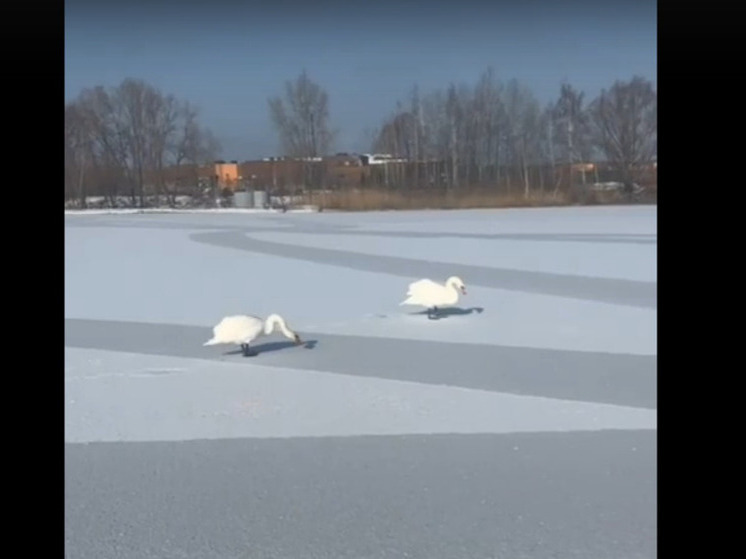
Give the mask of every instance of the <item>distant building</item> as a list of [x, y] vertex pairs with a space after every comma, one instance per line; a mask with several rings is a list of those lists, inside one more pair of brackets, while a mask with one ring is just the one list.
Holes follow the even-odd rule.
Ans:
[[310, 184], [317, 186], [325, 185], [331, 187], [360, 186], [364, 171], [360, 157], [354, 154], [339, 153], [331, 156], [300, 158], [284, 156], [272, 157], [266, 157], [260, 160], [245, 161], [239, 164], [238, 173], [241, 184], [249, 188], [258, 189], [266, 188], [270, 190], [302, 188]]
[[235, 190], [239, 183], [239, 166], [237, 161], [233, 161], [227, 162], [221, 160], [214, 162], [214, 168], [217, 186], [221, 189], [228, 188], [232, 190]]
[[383, 165], [393, 163], [404, 163], [408, 161], [403, 158], [397, 158], [390, 154], [362, 154], [359, 156], [364, 166], [371, 165]]

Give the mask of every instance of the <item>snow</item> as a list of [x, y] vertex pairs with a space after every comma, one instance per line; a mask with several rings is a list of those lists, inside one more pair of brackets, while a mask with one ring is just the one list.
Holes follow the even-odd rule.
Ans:
[[416, 238], [351, 236], [328, 234], [258, 232], [250, 234], [252, 238], [296, 245], [352, 251], [365, 254], [410, 257], [427, 260], [469, 265], [476, 263], [489, 267], [624, 279], [656, 282], [657, 244], [632, 244], [555, 240], [541, 241], [522, 241], [520, 251], [515, 250], [515, 240], [490, 239], [488, 243], [489, 250], [485, 250], [485, 239], [441, 238]]
[[468, 277], [463, 277], [469, 293], [459, 301], [464, 306], [484, 308], [484, 312], [436, 324], [423, 323], [416, 307], [401, 307], [409, 281], [398, 277], [291, 260], [194, 243], [184, 231], [172, 230], [101, 228], [71, 228], [66, 232], [65, 303], [67, 317], [105, 319], [214, 326], [224, 315], [243, 313], [265, 316], [274, 312], [286, 317], [295, 328], [320, 332], [472, 343], [487, 343], [529, 347], [649, 354], [655, 354], [657, 313], [653, 310], [471, 286]]
[[[249, 376], [242, 363], [212, 363], [191, 359], [163, 358], [126, 353], [68, 349], [65, 364], [71, 363], [66, 381], [66, 438], [67, 442], [180, 440], [184, 438], [211, 439], [231, 437], [287, 437], [461, 433], [480, 433], [620, 429], [648, 429], [656, 427], [656, 411], [610, 405], [570, 402], [546, 398], [519, 396], [486, 391], [371, 378], [357, 378], [339, 374], [253, 365]], [[322, 404], [327, 400], [339, 403], [332, 406]]]
[[[211, 215], [234, 214], [268, 214], [283, 213], [279, 210], [274, 209], [252, 208], [213, 208], [207, 209], [195, 208], [191, 209], [171, 208], [112, 208], [110, 209], [94, 209], [76, 210], [68, 209], [64, 210], [65, 215], [83, 216], [104, 215], [122, 215], [145, 214], [206, 214]], [[317, 207], [305, 206], [287, 211], [293, 213], [313, 213], [317, 211]]]
[[[114, 211], [65, 212], [65, 318], [110, 321], [204, 327], [204, 342], [223, 315], [281, 313], [301, 335], [357, 336], [377, 340], [416, 340], [440, 344], [469, 344], [645, 356], [656, 356], [657, 309], [475, 285], [457, 269], [463, 265], [574, 275], [582, 279], [613, 278], [656, 283], [655, 207], [556, 208], [552, 209], [304, 214], [221, 210], [138, 213]], [[655, 411], [636, 408], [347, 375], [336, 372], [293, 368], [291, 360], [302, 358], [302, 351], [323, 352], [325, 347], [273, 350], [272, 360], [220, 353], [232, 348], [190, 348], [168, 356], [118, 350], [103, 330], [100, 347], [66, 347], [66, 442], [133, 440], [182, 440], [203, 438], [315, 436], [442, 432], [496, 432], [655, 428]], [[400, 306], [411, 278], [386, 270], [373, 272], [345, 267], [344, 254], [337, 261], [291, 258], [199, 242], [192, 234], [223, 230], [246, 238], [298, 247], [334, 249], [375, 259], [384, 256], [452, 263], [469, 290], [457, 306], [481, 310], [431, 322], [414, 308]], [[356, 373], [356, 354], [340, 352], [339, 368]]]
[[647, 237], [657, 235], [657, 206], [640, 205], [636, 206], [586, 206], [554, 208], [515, 208], [503, 209], [403, 211], [378, 212], [369, 214], [361, 213], [326, 213], [318, 215], [300, 216], [299, 220], [304, 223], [321, 222], [328, 226], [351, 226], [367, 231], [378, 232], [401, 231], [442, 234], [456, 233], [469, 234], [582, 234], [627, 235]]

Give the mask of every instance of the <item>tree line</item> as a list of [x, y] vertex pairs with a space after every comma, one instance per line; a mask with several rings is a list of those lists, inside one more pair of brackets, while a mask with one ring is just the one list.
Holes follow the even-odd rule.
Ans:
[[[563, 165], [604, 160], [630, 194], [639, 169], [653, 162], [657, 149], [657, 92], [650, 81], [638, 76], [615, 82], [588, 103], [583, 92], [566, 83], [560, 84], [558, 98], [542, 107], [530, 89], [515, 80], [501, 81], [490, 67], [472, 85], [464, 84], [423, 92], [414, 84], [405, 100], [400, 100], [372, 135], [370, 149], [373, 153], [385, 153], [416, 162], [385, 178], [389, 186], [427, 186], [436, 182], [449, 188], [480, 185], [522, 189], [526, 195], [539, 182], [543, 188], [554, 183], [553, 169]], [[86, 196], [128, 197], [132, 205], [145, 206], [145, 195], [154, 195], [172, 204], [176, 193], [200, 196], [204, 191], [197, 168], [218, 158], [221, 148], [213, 133], [199, 122], [199, 112], [193, 104], [161, 91], [141, 80], [127, 79], [114, 88], [98, 86], [84, 90], [65, 106], [65, 200], [78, 199], [84, 207]], [[296, 79], [286, 82], [283, 94], [268, 99], [268, 108], [282, 155], [310, 159], [332, 154], [338, 132], [332, 128], [328, 93], [304, 71]], [[325, 186], [324, 173], [309, 160], [304, 186]]]
[[[641, 168], [652, 163], [657, 153], [657, 92], [649, 80], [636, 76], [627, 81], [618, 80], [588, 103], [583, 92], [566, 83], [561, 83], [557, 100], [542, 106], [531, 91], [514, 79], [506, 82], [498, 80], [493, 69], [488, 68], [473, 85], [455, 85], [424, 93], [415, 85], [406, 99], [399, 101], [374, 134], [371, 151], [392, 155], [416, 162], [405, 176], [386, 177], [396, 185], [426, 185], [435, 179], [449, 187], [486, 184], [519, 187], [528, 195], [532, 182], [551, 183], [553, 176], [544, 177], [541, 172], [558, 166], [602, 160], [612, 169], [627, 193], [631, 193], [636, 176]], [[283, 151], [288, 155], [307, 157], [331, 151], [335, 134], [330, 127], [328, 94], [304, 72], [295, 81], [286, 83], [285, 96], [270, 99], [269, 108]]]
[[65, 104], [65, 200], [78, 199], [84, 208], [86, 197], [90, 195], [106, 196], [111, 206], [119, 196], [128, 196], [132, 206], [144, 206], [146, 193], [164, 198], [172, 205], [174, 196], [179, 192], [198, 193], [198, 167], [216, 158], [221, 146], [212, 133], [199, 122], [199, 111], [192, 104], [165, 93], [141, 80], [125, 79], [120, 85], [110, 88], [99, 86], [83, 90], [74, 100]]

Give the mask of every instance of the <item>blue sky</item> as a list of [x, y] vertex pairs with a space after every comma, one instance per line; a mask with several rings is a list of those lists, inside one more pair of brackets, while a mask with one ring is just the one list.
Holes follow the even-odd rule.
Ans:
[[543, 104], [557, 97], [563, 79], [592, 97], [618, 80], [640, 75], [657, 82], [657, 10], [655, 0], [562, 1], [538, 0], [478, 2], [472, 0], [360, 4], [326, 0], [304, 3], [279, 0], [268, 4], [235, 0], [197, 1], [152, 0], [148, 2], [66, 0], [65, 41], [65, 96], [68, 101], [87, 86], [116, 85], [127, 77], [140, 78], [201, 108], [201, 122], [212, 129], [223, 145], [223, 158], [244, 160], [276, 154], [278, 143], [268, 115], [267, 98], [282, 93], [286, 81], [295, 78], [303, 69], [329, 92], [332, 125], [340, 131], [335, 151], [367, 151], [370, 132], [394, 109], [397, 99], [405, 99], [416, 82], [424, 93], [452, 82], [473, 84], [489, 65], [503, 81], [515, 78], [530, 88]]

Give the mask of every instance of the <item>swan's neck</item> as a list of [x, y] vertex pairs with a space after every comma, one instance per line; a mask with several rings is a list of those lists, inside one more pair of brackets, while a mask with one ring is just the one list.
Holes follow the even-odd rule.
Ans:
[[292, 331], [290, 332], [283, 318], [279, 315], [273, 314], [268, 317], [265, 322], [265, 326], [264, 330], [266, 335], [271, 334], [277, 327], [288, 337], [293, 337]]

